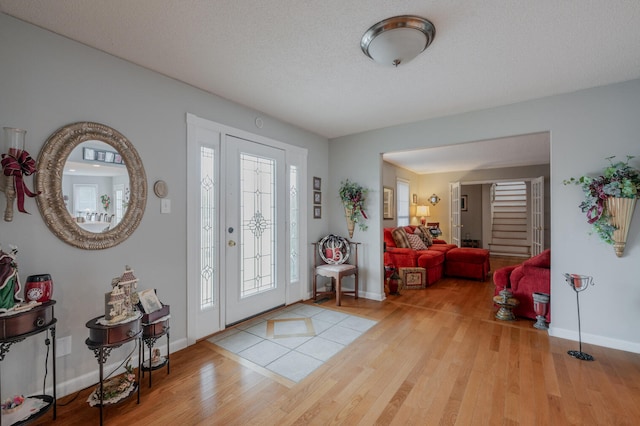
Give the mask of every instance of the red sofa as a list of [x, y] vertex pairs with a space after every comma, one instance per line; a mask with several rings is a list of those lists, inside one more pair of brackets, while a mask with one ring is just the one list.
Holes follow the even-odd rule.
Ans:
[[[447, 244], [445, 240], [433, 239], [434, 244], [427, 250], [414, 250], [410, 248], [397, 248], [391, 232], [396, 228], [383, 228], [383, 235], [385, 246], [384, 260], [385, 266], [392, 265], [396, 268], [413, 267], [420, 267], [426, 269], [426, 284], [430, 285], [442, 278], [444, 271], [445, 255], [448, 251], [458, 247], [453, 244]], [[416, 226], [406, 226], [405, 229], [408, 233], [414, 233]]]
[[[509, 287], [513, 295], [520, 303], [513, 311], [515, 315], [532, 319], [536, 319], [536, 315], [534, 310], [532, 293], [536, 292], [550, 294], [550, 249], [549, 249], [525, 261], [521, 265], [503, 267], [495, 271], [493, 277], [495, 286], [494, 295], [498, 295], [506, 286]], [[546, 317], [547, 322], [551, 321], [549, 308]]]

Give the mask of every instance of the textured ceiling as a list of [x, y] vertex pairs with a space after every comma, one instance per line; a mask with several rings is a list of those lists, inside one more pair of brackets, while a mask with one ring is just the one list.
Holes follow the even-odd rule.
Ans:
[[[514, 1], [358, 0], [291, 1], [223, 0], [0, 0], [0, 11], [254, 109], [271, 116], [329, 138], [436, 117], [512, 103], [640, 77], [640, 2], [636, 0], [562, 0]], [[428, 18], [436, 27], [436, 39], [426, 51], [411, 62], [396, 68], [377, 65], [363, 54], [358, 43], [368, 27], [382, 19], [401, 14], [415, 14]]]
[[388, 153], [384, 154], [385, 161], [407, 169], [419, 174], [442, 173], [455, 171], [474, 170], [549, 164], [550, 160], [550, 136], [548, 132], [539, 133], [468, 143], [431, 148], [427, 149]]

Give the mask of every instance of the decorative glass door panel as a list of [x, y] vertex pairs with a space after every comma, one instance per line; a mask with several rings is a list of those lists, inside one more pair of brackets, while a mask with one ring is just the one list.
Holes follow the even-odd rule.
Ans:
[[218, 218], [217, 211], [216, 152], [214, 148], [202, 146], [200, 153], [200, 309], [205, 310], [216, 306], [217, 302], [216, 291], [217, 285], [216, 281], [217, 273], [217, 222]]
[[275, 208], [275, 160], [242, 153], [240, 157], [241, 204], [240, 208], [241, 238], [240, 248], [241, 256], [240, 285], [241, 283], [240, 297], [245, 298], [275, 288], [277, 284], [275, 277], [276, 239]]
[[226, 148], [227, 185], [226, 190], [226, 229], [227, 234], [226, 255], [226, 324], [230, 324], [284, 304], [285, 300], [285, 230], [284, 226], [285, 210], [284, 198], [289, 194], [285, 191], [284, 154], [281, 150], [227, 135]]

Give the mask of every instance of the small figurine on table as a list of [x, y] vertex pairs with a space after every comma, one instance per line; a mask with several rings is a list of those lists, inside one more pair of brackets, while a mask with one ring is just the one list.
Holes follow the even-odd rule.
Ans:
[[15, 304], [24, 300], [18, 296], [21, 290], [21, 288], [18, 273], [18, 267], [15, 258], [17, 251], [17, 247], [12, 247], [11, 251], [8, 254], [0, 249], [0, 311], [5, 311], [13, 308]]
[[116, 323], [125, 320], [130, 317], [137, 315], [136, 305], [138, 302], [138, 295], [136, 291], [138, 279], [135, 276], [132, 269], [127, 265], [123, 274], [119, 277], [114, 278], [111, 283], [112, 287], [112, 291], [105, 294], [105, 320], [110, 323]]

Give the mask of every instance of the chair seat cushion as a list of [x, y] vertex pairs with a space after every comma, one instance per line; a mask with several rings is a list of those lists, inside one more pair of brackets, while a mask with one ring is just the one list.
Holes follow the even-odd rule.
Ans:
[[324, 272], [333, 274], [341, 272], [358, 269], [355, 265], [347, 264], [328, 264], [326, 265], [321, 265], [316, 267], [316, 273], [320, 275]]

